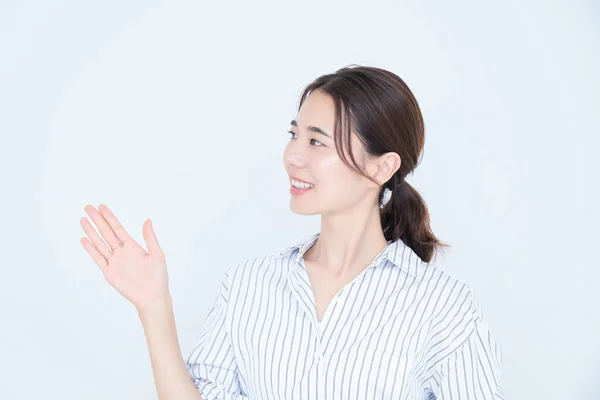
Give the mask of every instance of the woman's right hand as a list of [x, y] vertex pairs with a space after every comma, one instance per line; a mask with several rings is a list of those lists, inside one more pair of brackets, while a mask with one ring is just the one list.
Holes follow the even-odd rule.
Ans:
[[169, 297], [168, 280], [165, 257], [149, 219], [145, 221], [143, 227], [143, 235], [148, 251], [138, 244], [127, 232], [111, 211], [104, 205], [100, 205], [97, 209], [88, 204], [84, 209], [98, 227], [102, 238], [96, 231], [87, 218], [83, 217], [80, 222], [88, 238], [82, 237], [80, 241], [87, 252], [96, 264], [100, 267], [106, 281], [134, 305], [139, 312], [143, 311], [155, 301], [160, 301]]

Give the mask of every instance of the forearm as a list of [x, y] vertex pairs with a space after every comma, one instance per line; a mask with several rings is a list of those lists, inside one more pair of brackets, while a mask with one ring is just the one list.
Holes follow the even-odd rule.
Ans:
[[144, 331], [150, 355], [154, 379], [159, 400], [202, 400], [200, 395], [186, 369], [179, 345], [174, 317], [171, 296], [160, 300], [138, 312]]

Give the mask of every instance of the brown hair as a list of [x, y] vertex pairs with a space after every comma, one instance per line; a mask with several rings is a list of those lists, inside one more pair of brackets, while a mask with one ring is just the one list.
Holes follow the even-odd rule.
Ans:
[[[335, 129], [334, 133], [337, 152], [344, 163], [350, 168], [371, 180], [375, 181], [361, 170], [354, 159], [351, 148], [351, 131], [355, 131], [369, 155], [378, 156], [388, 152], [395, 152], [401, 157], [401, 166], [396, 172], [381, 188], [378, 198], [379, 205], [383, 203], [385, 189], [392, 191], [389, 201], [380, 209], [381, 223], [386, 240], [395, 241], [399, 238], [417, 254], [424, 262], [430, 262], [433, 255], [447, 244], [438, 240], [431, 230], [429, 213], [425, 202], [418, 192], [404, 180], [406, 176], [414, 170], [420, 161], [424, 144], [424, 121], [416, 99], [404, 81], [392, 72], [379, 68], [352, 64], [338, 70], [334, 73], [322, 75], [305, 87], [301, 95], [298, 110], [311, 92], [318, 89], [332, 97], [335, 105]], [[353, 164], [344, 156], [344, 144]]]

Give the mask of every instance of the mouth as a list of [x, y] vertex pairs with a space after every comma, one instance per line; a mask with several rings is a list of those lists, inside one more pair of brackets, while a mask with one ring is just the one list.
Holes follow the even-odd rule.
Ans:
[[290, 192], [294, 196], [303, 194], [309, 192], [314, 186], [313, 184], [308, 182], [302, 181], [292, 178], [290, 178], [290, 185], [291, 183]]
[[290, 178], [290, 182], [293, 188], [294, 187], [300, 189], [309, 189], [315, 186], [311, 183], [299, 180], [292, 178]]

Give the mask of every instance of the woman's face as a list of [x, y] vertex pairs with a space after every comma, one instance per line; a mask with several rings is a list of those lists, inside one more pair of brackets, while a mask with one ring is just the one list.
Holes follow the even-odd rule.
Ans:
[[[292, 133], [284, 152], [283, 162], [289, 177], [291, 194], [290, 207], [293, 212], [306, 215], [344, 212], [352, 209], [360, 202], [375, 201], [379, 189], [376, 184], [347, 167], [338, 155], [334, 140], [334, 103], [332, 97], [316, 89], [307, 97], [291, 126]], [[351, 136], [353, 153], [358, 164], [363, 167], [368, 158], [363, 145], [353, 132]], [[294, 187], [295, 179], [312, 185], [307, 189]]]

